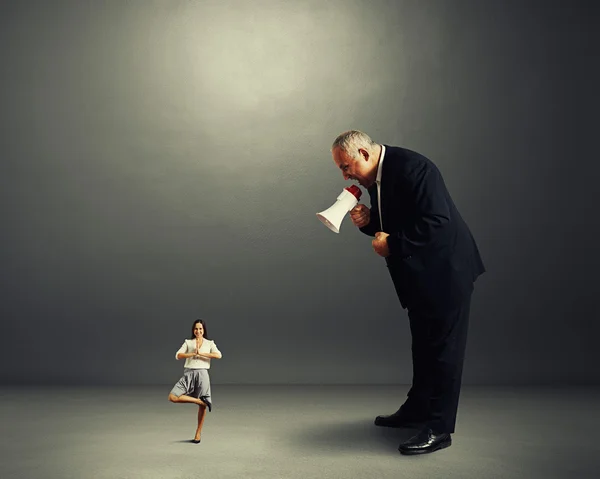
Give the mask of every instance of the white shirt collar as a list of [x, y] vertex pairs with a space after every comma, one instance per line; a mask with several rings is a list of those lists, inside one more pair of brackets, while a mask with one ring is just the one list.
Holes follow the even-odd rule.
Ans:
[[382, 171], [382, 166], [384, 158], [385, 152], [385, 147], [382, 143], [381, 148], [381, 153], [378, 166], [376, 181], [379, 185], [381, 183]]

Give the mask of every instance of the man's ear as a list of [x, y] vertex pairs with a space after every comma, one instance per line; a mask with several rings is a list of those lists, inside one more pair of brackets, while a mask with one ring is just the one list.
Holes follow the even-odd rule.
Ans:
[[362, 156], [364, 160], [368, 162], [369, 158], [369, 152], [365, 149], [360, 147], [358, 151], [361, 156]]

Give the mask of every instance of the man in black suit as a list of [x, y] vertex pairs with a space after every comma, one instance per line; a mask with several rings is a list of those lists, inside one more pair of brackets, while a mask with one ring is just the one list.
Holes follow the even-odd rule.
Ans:
[[421, 454], [435, 451], [451, 445], [451, 435], [455, 428], [467, 334], [470, 302], [475, 280], [485, 269], [472, 235], [453, 202], [437, 167], [423, 155], [403, 148], [377, 144], [363, 132], [353, 130], [341, 134], [332, 145], [333, 160], [341, 170], [345, 180], [355, 180], [370, 193], [371, 209], [360, 203], [350, 213], [352, 221], [364, 233], [373, 237], [372, 246], [377, 254], [384, 257], [402, 307], [408, 311], [412, 340], [413, 381], [404, 404], [393, 414], [375, 418], [375, 425], [391, 427], [420, 426], [418, 434], [398, 446], [401, 454]]

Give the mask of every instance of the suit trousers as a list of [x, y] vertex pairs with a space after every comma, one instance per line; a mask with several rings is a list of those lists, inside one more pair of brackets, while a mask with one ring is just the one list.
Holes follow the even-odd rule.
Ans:
[[453, 433], [455, 429], [466, 346], [470, 310], [471, 294], [469, 294], [452, 309], [434, 310], [433, 309], [407, 306], [412, 339], [413, 380], [405, 402], [400, 409], [410, 416], [418, 417], [425, 420], [428, 427], [438, 433]]

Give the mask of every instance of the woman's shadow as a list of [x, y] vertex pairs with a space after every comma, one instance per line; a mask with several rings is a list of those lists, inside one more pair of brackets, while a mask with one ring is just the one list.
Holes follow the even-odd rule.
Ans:
[[392, 428], [375, 426], [372, 419], [363, 420], [334, 424], [312, 425], [294, 433], [290, 438], [294, 446], [312, 451], [330, 452], [342, 452], [352, 450], [359, 450], [363, 452], [380, 452], [388, 454], [390, 450], [397, 450], [399, 444], [407, 440], [419, 431], [415, 428]]

